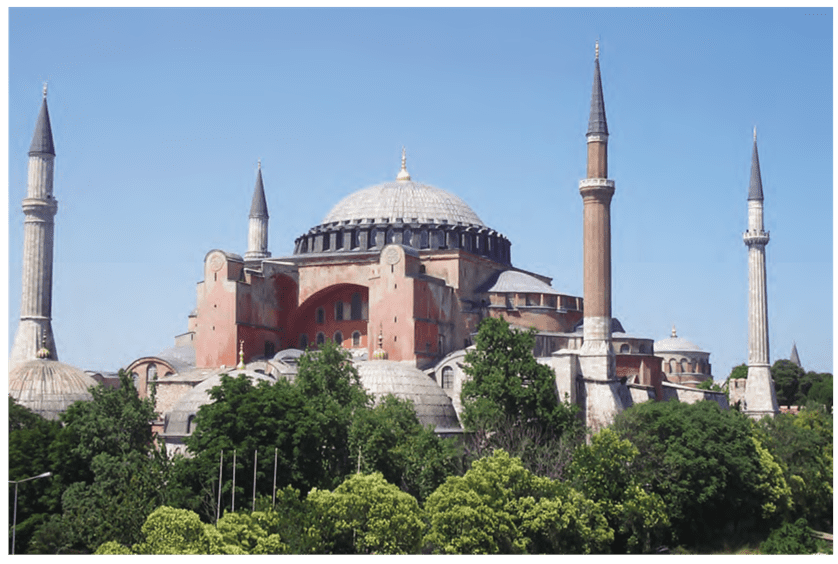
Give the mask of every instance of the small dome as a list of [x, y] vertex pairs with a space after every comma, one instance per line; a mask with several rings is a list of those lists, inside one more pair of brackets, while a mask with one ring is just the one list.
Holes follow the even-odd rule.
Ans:
[[425, 373], [410, 365], [389, 360], [375, 360], [356, 363], [361, 382], [365, 389], [377, 399], [390, 394], [402, 399], [412, 400], [420, 423], [424, 426], [431, 425], [438, 431], [449, 429], [459, 429], [460, 425], [451, 400], [439, 386]]
[[498, 273], [490, 278], [482, 287], [478, 289], [478, 292], [494, 293], [534, 293], [550, 295], [561, 295], [558, 291], [554, 290], [550, 285], [535, 277], [527, 273], [513, 270], [506, 270]]
[[328, 224], [335, 222], [356, 222], [368, 220], [393, 223], [400, 219], [406, 222], [462, 224], [481, 227], [485, 226], [478, 216], [462, 199], [455, 195], [435, 187], [408, 180], [388, 182], [363, 189], [353, 193], [343, 199], [327, 214], [321, 223]]
[[90, 401], [93, 397], [87, 389], [96, 385], [96, 381], [79, 369], [57, 361], [42, 359], [24, 361], [16, 365], [9, 371], [9, 395], [19, 403], [47, 419], [54, 420], [72, 404], [77, 401]]
[[683, 338], [677, 336], [654, 342], [654, 349], [655, 353], [674, 352], [706, 352], [695, 344]]
[[[277, 381], [274, 377], [248, 369], [220, 368], [208, 372], [204, 380], [183, 395], [166, 415], [166, 422], [163, 435], [187, 435], [191, 433], [190, 421], [197, 413], [200, 406], [212, 403], [209, 393], [212, 388], [220, 385], [222, 375], [226, 374], [235, 378], [244, 373], [254, 385], [260, 380], [265, 380], [273, 383]], [[198, 369], [193, 372], [207, 373], [206, 369]], [[188, 377], [189, 373], [187, 373], [184, 377]]]

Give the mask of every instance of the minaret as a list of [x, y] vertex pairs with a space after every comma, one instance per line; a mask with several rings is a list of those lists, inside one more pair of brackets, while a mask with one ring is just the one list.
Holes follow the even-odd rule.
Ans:
[[39, 350], [43, 348], [49, 351], [49, 359], [58, 360], [57, 352], [51, 324], [52, 273], [53, 265], [54, 217], [57, 212], [57, 202], [53, 197], [53, 169], [55, 153], [47, 103], [47, 88], [45, 83], [42, 103], [29, 153], [27, 196], [23, 201], [24, 223], [24, 235], [22, 293], [19, 324], [10, 356], [10, 366], [26, 360], [36, 359]]
[[792, 363], [801, 368], [802, 368], [802, 364], [799, 357], [799, 354], [796, 347], [796, 343], [793, 343], [792, 350], [789, 359]]
[[773, 416], [779, 412], [774, 385], [770, 371], [767, 306], [765, 248], [769, 240], [769, 233], [764, 231], [763, 212], [763, 195], [755, 129], [750, 182], [748, 198], [748, 229], [744, 234], [744, 241], [748, 248], [749, 284], [749, 309], [748, 374], [745, 391], [744, 412], [753, 418], [760, 418], [766, 415]]
[[579, 182], [584, 205], [583, 233], [584, 255], [584, 312], [582, 356], [599, 358], [594, 369], [583, 370], [586, 378], [609, 380], [615, 377], [615, 359], [611, 342], [611, 254], [610, 203], [615, 190], [614, 180], [608, 180], [607, 159], [608, 129], [606, 120], [599, 64], [599, 47], [597, 41], [589, 126], [587, 133], [587, 178]]
[[257, 178], [255, 186], [249, 218], [248, 241], [248, 249], [244, 256], [245, 260], [258, 260], [267, 258], [271, 256], [268, 250], [268, 222], [269, 218], [264, 190], [261, 168], [261, 161], [259, 161], [258, 166]]

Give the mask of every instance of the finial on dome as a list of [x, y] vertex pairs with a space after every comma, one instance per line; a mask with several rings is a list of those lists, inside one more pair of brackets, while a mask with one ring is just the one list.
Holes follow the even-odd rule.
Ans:
[[676, 329], [675, 325], [673, 325], [671, 333], [671, 337], [674, 338], [678, 337], [677, 336]]
[[595, 59], [598, 60], [599, 56], [599, 42], [597, 38], [595, 45]]
[[243, 340], [240, 340], [239, 361], [238, 365], [236, 367], [237, 370], [243, 370], [245, 369], [244, 356], [243, 348], [244, 342]]
[[401, 165], [401, 169], [397, 177], [397, 181], [407, 181], [412, 180], [406, 168], [406, 157], [405, 148], [403, 145], [402, 150]]
[[42, 336], [42, 348], [37, 351], [36, 356], [40, 359], [48, 359], [50, 356], [50, 352], [47, 346], [47, 338], [45, 332]]

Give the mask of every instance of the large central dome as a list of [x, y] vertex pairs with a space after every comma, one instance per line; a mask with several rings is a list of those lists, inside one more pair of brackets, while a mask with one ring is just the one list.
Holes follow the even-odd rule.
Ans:
[[409, 180], [387, 182], [360, 190], [349, 195], [332, 208], [323, 220], [323, 224], [366, 221], [391, 223], [396, 221], [426, 223], [441, 223], [485, 226], [480, 218], [462, 199], [455, 195], [438, 188]]

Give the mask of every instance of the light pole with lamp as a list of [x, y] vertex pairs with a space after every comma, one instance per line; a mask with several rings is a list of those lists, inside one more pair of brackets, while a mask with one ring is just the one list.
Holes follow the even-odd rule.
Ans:
[[16, 514], [17, 502], [18, 484], [23, 482], [52, 476], [52, 472], [46, 472], [39, 475], [15, 481], [9, 479], [9, 483], [15, 485], [14, 509], [13, 512], [13, 527], [12, 531], [13, 535], [11, 555], [15, 554], [16, 526]]

